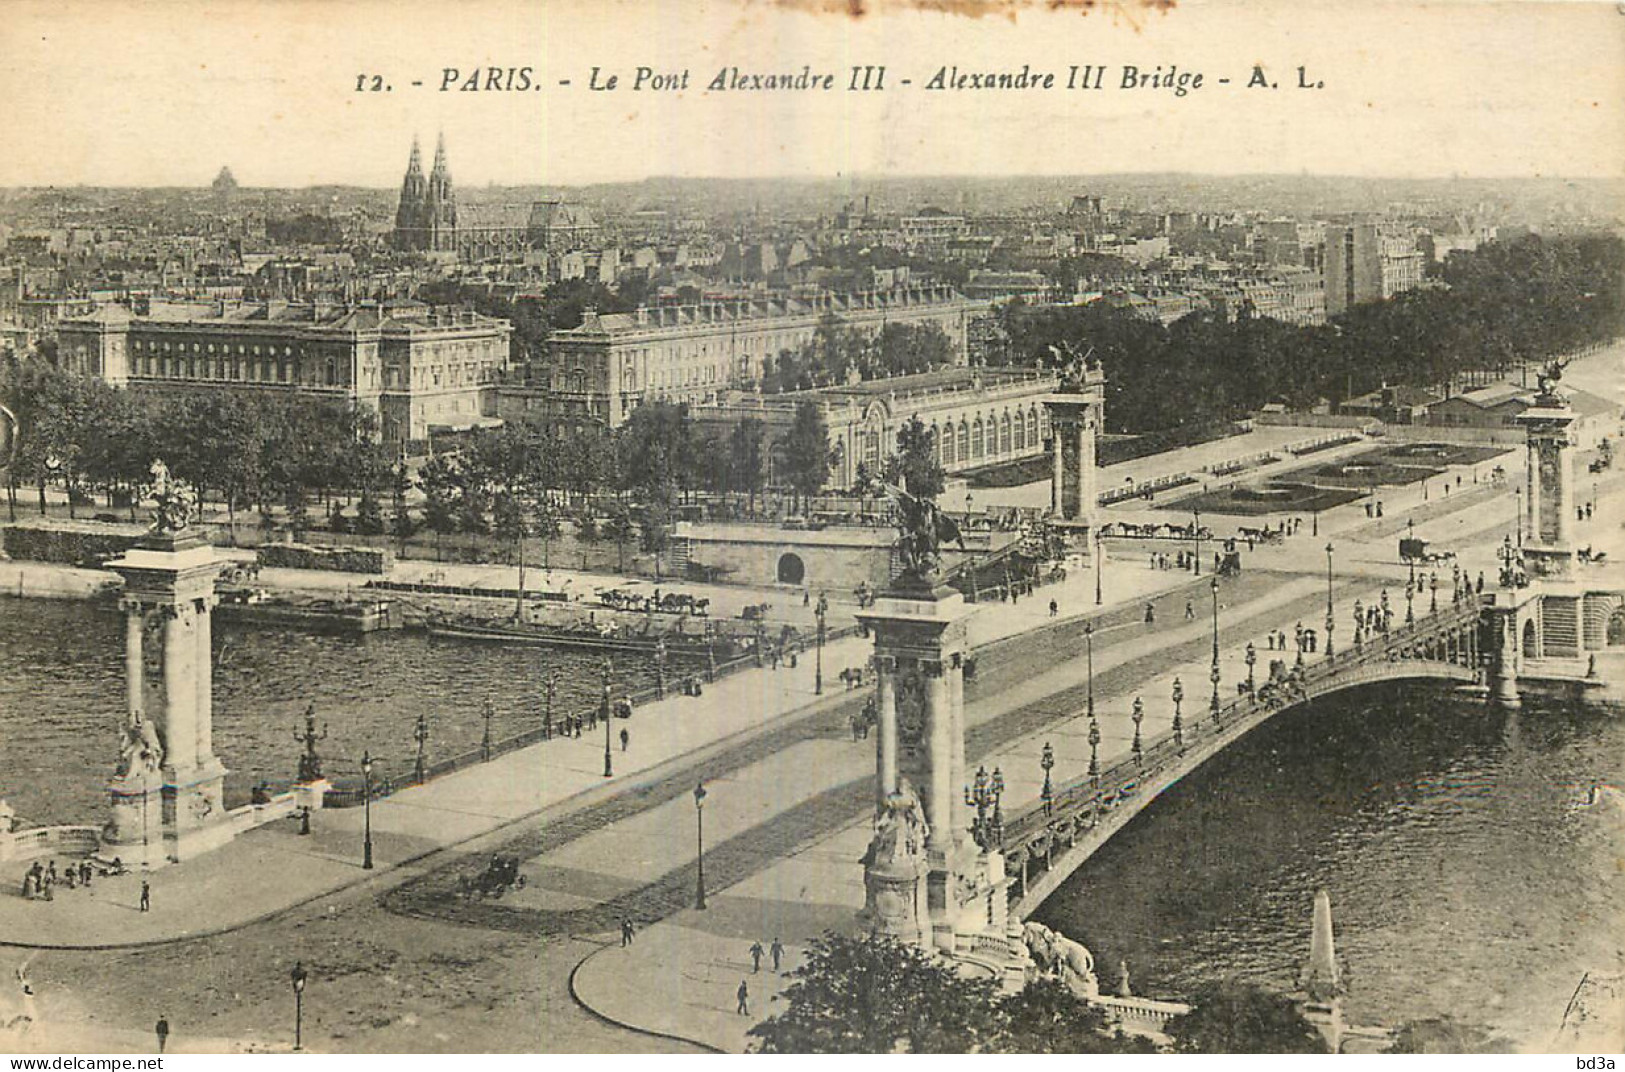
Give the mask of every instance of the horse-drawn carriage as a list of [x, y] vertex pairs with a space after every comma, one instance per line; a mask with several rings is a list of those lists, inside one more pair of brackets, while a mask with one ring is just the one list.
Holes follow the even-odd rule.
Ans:
[[519, 872], [520, 859], [515, 856], [496, 855], [492, 857], [484, 871], [472, 877], [465, 875], [459, 877], [459, 892], [466, 898], [501, 897], [511, 888], [523, 888], [526, 879]]

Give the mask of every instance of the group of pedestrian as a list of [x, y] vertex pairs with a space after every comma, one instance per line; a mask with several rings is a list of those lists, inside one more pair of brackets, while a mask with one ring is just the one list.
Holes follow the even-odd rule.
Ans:
[[1148, 566], [1153, 569], [1164, 570], [1176, 569], [1182, 571], [1193, 570], [1196, 557], [1194, 552], [1178, 551], [1171, 558], [1166, 552], [1150, 552]]
[[770, 956], [772, 961], [772, 969], [775, 973], [780, 970], [784, 949], [778, 937], [775, 937], [770, 946], [766, 950], [758, 939], [750, 948], [749, 953], [752, 959], [752, 974], [759, 973], [764, 953]]
[[[90, 888], [97, 869], [87, 859], [77, 863], [67, 862], [60, 872], [56, 861], [52, 858], [43, 864], [37, 859], [24, 875], [21, 892], [25, 899], [53, 900], [57, 886], [72, 890], [77, 887]], [[123, 871], [121, 862], [114, 860], [115, 871]]]

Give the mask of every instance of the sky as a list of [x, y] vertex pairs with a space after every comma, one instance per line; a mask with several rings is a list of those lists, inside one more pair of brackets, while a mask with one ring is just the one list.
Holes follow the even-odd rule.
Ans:
[[[424, 138], [425, 165], [443, 131], [458, 185], [581, 184], [668, 175], [703, 177], [1072, 174], [1166, 171], [1411, 176], [1625, 177], [1625, 5], [1579, 1], [1393, 3], [1332, 0], [1181, 0], [1168, 11], [1138, 6], [1145, 0], [1100, 0], [1087, 10], [1014, 0], [866, 0], [879, 8], [852, 18], [840, 0], [685, 0], [681, 2], [282, 0], [0, 0], [0, 185], [204, 185], [226, 164], [243, 186], [398, 185], [414, 133]], [[834, 90], [707, 93], [705, 86], [725, 66], [751, 74], [800, 69], [834, 75]], [[1015, 72], [1023, 67], [1057, 75], [1053, 90], [926, 90], [927, 81], [945, 65], [966, 72]], [[534, 89], [440, 92], [445, 70], [530, 67]], [[1122, 86], [1124, 66], [1203, 75], [1198, 90]], [[638, 67], [689, 75], [687, 90], [632, 89]], [[848, 91], [851, 67], [885, 66], [884, 91]], [[1066, 90], [1071, 66], [1104, 66], [1103, 90]], [[614, 90], [590, 89], [593, 67], [620, 80]], [[1274, 88], [1247, 87], [1256, 63]]]

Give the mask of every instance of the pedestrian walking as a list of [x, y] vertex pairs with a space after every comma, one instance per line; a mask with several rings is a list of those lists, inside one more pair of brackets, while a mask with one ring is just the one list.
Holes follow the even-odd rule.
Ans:
[[167, 1042], [170, 1032], [170, 1026], [166, 1016], [161, 1015], [155, 1026], [155, 1031], [157, 1039], [159, 1054], [165, 1054]]
[[753, 962], [752, 973], [758, 973], [760, 969], [760, 963], [765, 951], [761, 943], [757, 940], [750, 948], [749, 953]]
[[621, 728], [619, 735], [622, 753], [626, 752], [629, 746], [630, 734], [628, 728]]
[[1185, 620], [1189, 621], [1194, 620], [1195, 616], [1194, 605], [1193, 601], [1187, 600], [1185, 611]]
[[1058, 616], [1058, 600], [1052, 599], [1049, 603], [1049, 615], [1052, 619]]
[[139, 904], [139, 911], [144, 913], [150, 911], [150, 885], [147, 880], [143, 880], [141, 886]]
[[773, 963], [773, 968], [774, 972], [779, 972], [784, 949], [777, 935], [773, 941], [770, 948], [770, 953]]
[[747, 982], [742, 980], [737, 991], [737, 1013], [740, 1015], [749, 1015], [748, 1001], [749, 997], [749, 992]]
[[1144, 624], [1153, 624], [1155, 620], [1154, 604], [1149, 602], [1145, 605]]
[[623, 947], [629, 946], [632, 942], [634, 937], [634, 927], [630, 919], [623, 919], [621, 923], [621, 934]]

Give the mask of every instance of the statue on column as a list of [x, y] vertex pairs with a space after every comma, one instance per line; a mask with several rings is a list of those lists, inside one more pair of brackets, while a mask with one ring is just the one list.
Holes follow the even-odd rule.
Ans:
[[897, 513], [898, 538], [894, 546], [899, 558], [901, 578], [919, 584], [929, 584], [935, 577], [941, 563], [941, 546], [944, 540], [956, 542], [963, 550], [963, 538], [958, 524], [939, 508], [933, 497], [915, 494], [910, 490], [887, 484], [887, 491], [893, 500]]
[[187, 527], [196, 505], [195, 493], [173, 478], [168, 467], [162, 460], [154, 460], [150, 470], [152, 481], [146, 492], [156, 502], [150, 531], [160, 535], [178, 533]]
[[1085, 388], [1088, 370], [1092, 367], [1090, 360], [1094, 353], [1093, 346], [1084, 354], [1079, 354], [1075, 345], [1069, 341], [1064, 341], [1058, 346], [1052, 344], [1048, 347], [1060, 371], [1059, 393], [1080, 394]]
[[120, 778], [157, 773], [162, 765], [164, 752], [155, 726], [137, 712], [124, 727], [124, 737], [117, 774]]
[[1550, 398], [1556, 397], [1555, 385], [1561, 381], [1563, 371], [1569, 362], [1567, 359], [1554, 359], [1547, 362], [1537, 374], [1537, 383], [1540, 396]]

